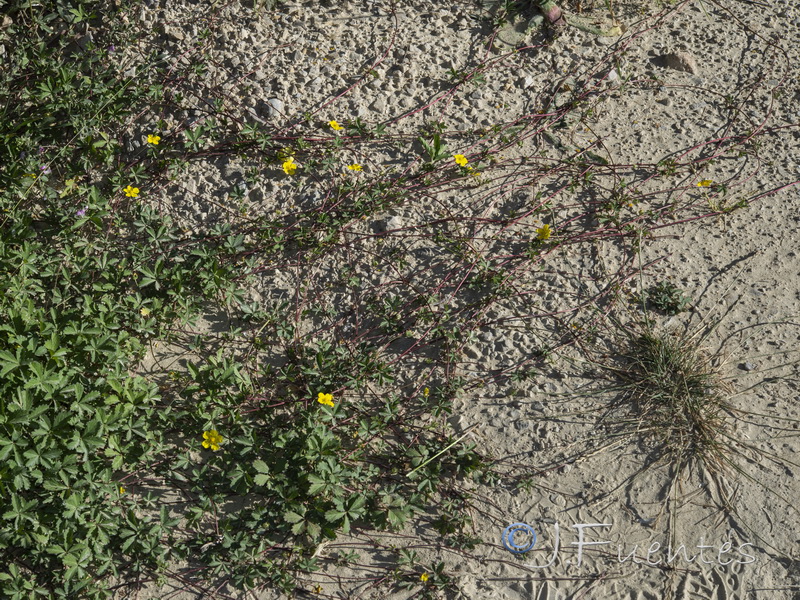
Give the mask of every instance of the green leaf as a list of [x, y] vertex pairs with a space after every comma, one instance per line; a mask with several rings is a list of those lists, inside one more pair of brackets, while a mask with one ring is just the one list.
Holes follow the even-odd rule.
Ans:
[[398, 528], [402, 527], [405, 523], [407, 518], [407, 514], [403, 509], [399, 508], [390, 508], [387, 512], [387, 517], [390, 524], [394, 528]]
[[21, 365], [19, 358], [19, 349], [16, 357], [8, 351], [2, 350], [0, 353], [0, 366], [2, 366], [2, 370], [0, 370], [0, 377], [3, 377]]
[[317, 524], [309, 521], [306, 525], [306, 529], [309, 535], [313, 538], [318, 538], [321, 532], [321, 527]]
[[305, 530], [305, 523], [303, 522], [299, 522], [292, 526], [291, 530], [295, 535], [299, 535], [300, 534]]
[[346, 516], [346, 513], [340, 510], [332, 509], [325, 512], [325, 519], [330, 523], [335, 523], [339, 521]]
[[284, 518], [287, 522], [292, 523], [298, 523], [304, 519], [303, 515], [297, 513], [292, 511], [289, 511], [284, 514]]

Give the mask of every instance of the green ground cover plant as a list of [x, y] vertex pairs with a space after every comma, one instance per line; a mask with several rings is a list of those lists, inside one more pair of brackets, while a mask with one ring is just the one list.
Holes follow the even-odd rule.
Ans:
[[[357, 565], [358, 556], [320, 557], [325, 544], [345, 534], [374, 529], [396, 532], [425, 517], [446, 547], [464, 553], [489, 542], [472, 531], [473, 485], [495, 482], [496, 464], [449, 424], [455, 401], [493, 381], [525, 383], [562, 350], [602, 334], [580, 311], [614, 311], [622, 285], [640, 271], [635, 262], [642, 240], [678, 220], [707, 217], [694, 200], [647, 199], [617, 174], [626, 169], [584, 148], [555, 159], [529, 152], [547, 134], [552, 140], [568, 118], [592, 121], [591, 94], [578, 87], [551, 95], [530, 118], [457, 132], [432, 121], [414, 131], [344, 115], [331, 119], [310, 109], [290, 127], [242, 121], [221, 97], [198, 108], [192, 91], [204, 90], [208, 61], [202, 44], [215, 24], [211, 18], [180, 68], [156, 51], [124, 70], [114, 60], [137, 39], [130, 21], [141, 2], [6, 1], [2, 38], [9, 66], [0, 72], [0, 548], [0, 591], [7, 598], [111, 598], [144, 582], [177, 581], [194, 591], [279, 589], [288, 594], [308, 591], [298, 579], [330, 564]], [[713, 374], [688, 348], [647, 332], [628, 345], [628, 397], [665, 446], [681, 440], [673, 462], [698, 454], [717, 465], [718, 415], [728, 407], [726, 397], [706, 395]], [[190, 228], [152, 199], [195, 164], [214, 155], [238, 158], [248, 165], [244, 178], [224, 193], [231, 210], [208, 227]], [[581, 284], [588, 300], [571, 309], [531, 307], [529, 277], [556, 276], [549, 262], [561, 251], [599, 240], [619, 240], [627, 260], [617, 271]], [[530, 359], [467, 378], [463, 371], [472, 345], [486, 329], [524, 316], [536, 322], [525, 331], [540, 342]], [[391, 547], [397, 566], [373, 584], [433, 598], [454, 592], [453, 579], [442, 562], [426, 563], [412, 550]], [[356, 227], [403, 204], [429, 205], [435, 194], [486, 189], [486, 196], [466, 206], [437, 205], [428, 222], [363, 234]], [[247, 189], [270, 177], [287, 183], [297, 210], [258, 212]], [[249, 299], [249, 285], [304, 264], [294, 298]], [[533, 199], [487, 216], [492, 198], [514, 187], [502, 177], [513, 166], [518, 180], [543, 182]], [[491, 76], [492, 59], [452, 71], [449, 93], [477, 87]], [[141, 364], [163, 349], [192, 355], [180, 368], [145, 374]], [[688, 301], [675, 288], [660, 288], [647, 301], [666, 312], [680, 313]], [[559, 206], [544, 177], [559, 176], [559, 189], [587, 193], [569, 207]], [[695, 177], [701, 162], [672, 160], [667, 178]], [[418, 261], [385, 230], [406, 231], [422, 244]], [[390, 147], [401, 153], [402, 169], [370, 159]], [[225, 315], [223, 330], [203, 329], [196, 323], [209, 314]], [[86, 37], [86, 25], [103, 23], [102, 34]], [[369, 273], [392, 272], [389, 281], [370, 281]], [[732, 136], [730, 153], [751, 140]], [[272, 10], [276, 2], [256, 2], [254, 8]]]

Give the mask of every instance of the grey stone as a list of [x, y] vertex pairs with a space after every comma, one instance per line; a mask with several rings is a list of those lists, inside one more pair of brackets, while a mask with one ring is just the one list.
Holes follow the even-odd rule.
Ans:
[[693, 74], [697, 73], [697, 64], [695, 61], [693, 56], [687, 52], [674, 52], [666, 55], [667, 65], [670, 69], [674, 69], [677, 71], [685, 71]]
[[404, 224], [402, 218], [398, 216], [393, 216], [386, 220], [385, 225], [386, 230], [389, 231], [402, 228]]
[[276, 98], [272, 98], [267, 100], [266, 107], [268, 117], [280, 116], [284, 114], [285, 105], [280, 99]]
[[316, 76], [307, 84], [307, 88], [312, 91], [319, 91], [321, 87], [323, 81], [321, 77]]
[[660, 56], [657, 60], [659, 64], [671, 69], [695, 74], [697, 71], [697, 66], [695, 58], [687, 52], [681, 52], [668, 53]]
[[379, 97], [371, 104], [371, 109], [379, 112], [383, 112], [386, 107], [386, 102], [383, 97]]
[[185, 39], [185, 35], [183, 31], [176, 27], [168, 26], [164, 28], [164, 33], [169, 36], [175, 40], [179, 41], [183, 41]]

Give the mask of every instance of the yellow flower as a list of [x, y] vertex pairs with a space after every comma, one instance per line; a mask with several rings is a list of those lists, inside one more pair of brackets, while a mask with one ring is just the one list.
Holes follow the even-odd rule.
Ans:
[[332, 129], [336, 131], [345, 129], [344, 128], [344, 127], [339, 124], [336, 120], [330, 120], [328, 124]]
[[121, 495], [125, 494], [126, 490], [123, 486], [120, 486], [119, 489], [119, 494]]
[[468, 160], [464, 155], [458, 154], [453, 157], [457, 165], [464, 167], [468, 164]]
[[295, 172], [298, 166], [294, 161], [294, 158], [290, 156], [283, 164], [282, 167], [284, 171], [287, 175], [293, 175]]
[[538, 240], [542, 241], [546, 240], [550, 238], [552, 234], [552, 229], [551, 231], [550, 225], [546, 224], [536, 230]]
[[146, 317], [147, 316], [149, 315], [151, 311], [146, 307], [142, 307], [140, 311], [141, 315]]
[[133, 187], [129, 185], [123, 190], [128, 198], [129, 197], [135, 198], [139, 195], [140, 191], [138, 187]]
[[352, 171], [362, 171], [363, 169], [361, 165], [359, 164], [353, 163], [355, 164], [348, 165], [347, 168]]
[[202, 446], [207, 449], [210, 448], [214, 451], [219, 450], [220, 446], [219, 444], [223, 441], [223, 437], [215, 430], [209, 430], [203, 432], [204, 441], [202, 442]]
[[711, 180], [705, 179], [707, 180], [702, 180], [697, 183], [697, 187], [709, 187], [714, 182]]
[[320, 392], [317, 400], [319, 403], [330, 407], [334, 407], [333, 398], [332, 394], [327, 394]]
[[424, 582], [423, 583], [428, 581], [429, 577], [427, 573], [422, 573], [420, 576], [420, 581]]
[[430, 391], [428, 387], [425, 387], [423, 391], [423, 395], [424, 397], [428, 397], [430, 393]]
[[161, 138], [158, 135], [148, 134], [147, 138], [147, 142], [154, 145], [158, 145]]

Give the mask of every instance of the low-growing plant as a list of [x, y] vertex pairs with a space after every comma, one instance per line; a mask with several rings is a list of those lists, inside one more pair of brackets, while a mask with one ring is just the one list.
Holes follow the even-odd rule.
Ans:
[[718, 472], [727, 468], [731, 456], [726, 439], [731, 435], [729, 417], [732, 409], [728, 399], [732, 391], [722, 378], [711, 354], [699, 347], [693, 337], [676, 331], [659, 333], [647, 329], [628, 338], [626, 347], [619, 357], [622, 365], [609, 371], [619, 380], [617, 403], [630, 409], [635, 420], [637, 433], [654, 444], [656, 459], [668, 460], [673, 464], [684, 467], [699, 463], [711, 471]]
[[682, 290], [670, 281], [665, 280], [659, 282], [642, 293], [639, 301], [644, 305], [655, 309], [669, 315], [676, 315], [686, 310], [693, 300]]

